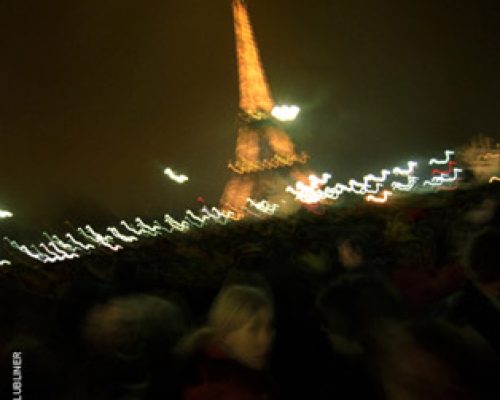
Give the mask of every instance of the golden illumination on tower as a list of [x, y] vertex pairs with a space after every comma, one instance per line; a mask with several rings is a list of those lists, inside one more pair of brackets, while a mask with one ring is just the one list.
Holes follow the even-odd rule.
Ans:
[[[239, 218], [244, 216], [248, 198], [255, 198], [283, 196], [287, 180], [299, 173], [294, 167], [305, 164], [309, 158], [306, 153], [297, 154], [293, 143], [278, 120], [279, 115], [294, 112], [294, 117], [298, 113], [298, 109], [287, 107], [278, 111], [278, 116], [273, 115], [274, 103], [264, 73], [249, 17], [248, 11], [244, 0], [233, 0], [233, 8], [239, 83], [240, 105], [240, 115], [235, 154], [235, 161], [227, 163], [232, 175], [226, 185], [220, 201], [222, 207], [235, 213]], [[282, 120], [293, 120], [288, 115]]]
[[271, 113], [274, 105], [261, 63], [247, 9], [243, 0], [233, 0], [234, 25], [236, 40], [236, 48], [238, 64], [240, 95], [240, 109], [250, 115], [261, 112]]

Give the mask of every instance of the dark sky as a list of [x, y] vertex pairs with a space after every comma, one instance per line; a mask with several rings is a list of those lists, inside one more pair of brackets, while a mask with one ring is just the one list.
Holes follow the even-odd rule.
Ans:
[[[214, 204], [218, 199], [228, 175], [225, 164], [234, 154], [238, 92], [230, 0], [122, 1], [96, 0], [0, 0], [0, 206], [16, 213], [16, 221], [43, 228], [62, 216], [90, 215], [98, 208], [118, 216], [149, 215], [195, 206], [195, 198], [201, 195]], [[317, 172], [330, 171], [338, 180], [357, 176], [413, 158], [438, 156], [443, 149], [457, 147], [479, 132], [498, 138], [500, 130], [500, 23], [491, 1], [421, 0], [360, 1], [352, 0], [248, 0], [249, 7], [266, 72], [276, 101], [301, 105], [303, 112], [290, 130], [299, 148], [311, 153], [311, 165]], [[161, 172], [167, 165], [190, 176], [190, 183], [179, 186], [167, 180]]]

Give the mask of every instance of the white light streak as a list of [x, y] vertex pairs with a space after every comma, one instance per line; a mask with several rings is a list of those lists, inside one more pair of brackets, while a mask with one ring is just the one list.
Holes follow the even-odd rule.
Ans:
[[294, 105], [290, 106], [286, 105], [282, 105], [280, 106], [275, 106], [271, 112], [272, 116], [281, 121], [286, 122], [292, 121], [296, 119], [300, 111], [299, 107]]
[[294, 195], [297, 200], [305, 204], [314, 204], [318, 203], [325, 198], [325, 192], [319, 187], [326, 184], [331, 177], [331, 174], [324, 173], [321, 178], [311, 175], [308, 177], [309, 185], [308, 185], [301, 181], [296, 182], [295, 189], [291, 186], [287, 186], [285, 191]]
[[450, 183], [454, 182], [459, 179], [459, 173], [463, 172], [463, 170], [459, 168], [454, 168], [453, 171], [453, 175], [451, 176], [448, 174], [440, 174], [439, 176], [435, 176], [430, 180], [425, 180], [423, 184], [423, 186], [432, 186], [434, 187], [441, 186], [446, 183]]
[[271, 203], [265, 200], [263, 200], [259, 202], [257, 202], [250, 198], [248, 198], [247, 201], [248, 204], [260, 212], [267, 215], [274, 215], [279, 208], [278, 204]]
[[405, 176], [403, 177], [409, 176], [414, 174], [415, 170], [418, 165], [418, 163], [413, 161], [410, 161], [407, 163], [408, 167], [407, 169], [403, 169], [399, 167], [395, 167], [393, 170], [393, 174], [397, 176]]
[[169, 178], [177, 183], [182, 184], [188, 181], [190, 179], [185, 175], [179, 175], [174, 172], [171, 168], [167, 168], [164, 170], [164, 174], [168, 176]]
[[401, 191], [408, 192], [412, 190], [415, 186], [420, 178], [412, 176], [407, 176], [407, 182], [405, 183], [395, 181], [391, 183], [391, 186], [394, 191]]
[[364, 199], [368, 202], [382, 203], [386, 203], [387, 202], [389, 197], [393, 195], [393, 194], [391, 191], [385, 190], [382, 193], [382, 197], [377, 197], [373, 195], [367, 195]]
[[444, 160], [440, 160], [433, 158], [429, 161], [429, 165], [436, 165], [434, 164], [440, 165], [444, 165], [449, 163], [450, 161], [450, 157], [455, 154], [455, 152], [451, 150], [447, 150], [443, 153], [445, 153], [445, 158]]
[[110, 227], [106, 228], [106, 230], [111, 233], [114, 237], [121, 241], [125, 243], [131, 243], [135, 242], [139, 240], [136, 236], [128, 236], [123, 234], [115, 227]]
[[77, 240], [69, 233], [68, 232], [65, 236], [74, 244], [78, 247], [86, 251], [89, 251], [95, 249], [95, 246], [92, 244], [85, 244]]
[[5, 210], [0, 210], [0, 219], [11, 218], [13, 217], [13, 213], [10, 212]]
[[363, 178], [364, 183], [367, 187], [371, 186], [369, 182], [384, 183], [387, 179], [387, 178], [391, 173], [391, 171], [385, 169], [381, 171], [381, 176], [376, 176], [372, 174], [365, 175]]

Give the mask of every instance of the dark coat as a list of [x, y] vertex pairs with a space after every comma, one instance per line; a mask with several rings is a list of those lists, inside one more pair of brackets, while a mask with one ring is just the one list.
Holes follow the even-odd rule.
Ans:
[[194, 356], [187, 369], [187, 381], [184, 386], [183, 393], [183, 399], [188, 400], [271, 400], [275, 398], [273, 386], [268, 376], [263, 372], [251, 369], [230, 358], [217, 346], [210, 344]]
[[438, 308], [434, 314], [439, 317], [443, 317], [454, 324], [461, 325], [468, 325], [475, 329], [495, 350], [498, 356], [500, 353], [500, 310], [472, 284], [468, 283], [463, 289], [451, 296], [442, 304]]

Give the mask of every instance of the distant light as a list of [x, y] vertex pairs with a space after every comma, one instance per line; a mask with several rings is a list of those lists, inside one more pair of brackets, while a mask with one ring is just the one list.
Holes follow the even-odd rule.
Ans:
[[500, 177], [492, 176], [489, 181], [489, 183], [498, 182], [500, 182]]
[[389, 197], [393, 195], [393, 194], [391, 191], [385, 190], [382, 193], [382, 197], [377, 197], [373, 195], [369, 195], [365, 197], [365, 200], [368, 202], [381, 203], [379, 204], [385, 203], [388, 201]]
[[434, 158], [429, 161], [429, 165], [436, 165], [434, 164], [443, 165], [448, 164], [450, 161], [450, 157], [454, 155], [455, 153], [455, 152], [451, 150], [447, 150], [443, 153], [445, 153], [445, 159], [443, 160], [439, 160]]
[[185, 175], [177, 175], [171, 168], [167, 168], [164, 170], [164, 174], [166, 175], [172, 180], [180, 184], [182, 184], [188, 181], [190, 179]]
[[0, 218], [9, 218], [13, 217], [13, 213], [12, 213], [8, 211], [0, 210]]
[[295, 120], [298, 115], [300, 111], [299, 107], [294, 105], [290, 106], [284, 105], [280, 105], [282, 106], [275, 106], [271, 112], [272, 116], [281, 121], [286, 122]]

